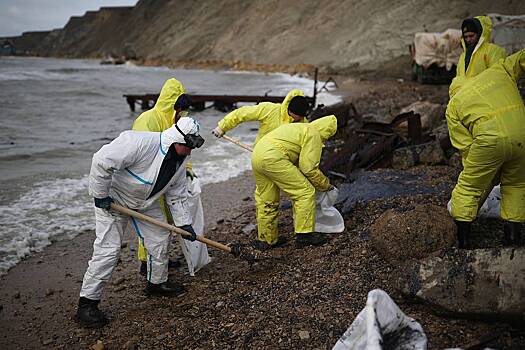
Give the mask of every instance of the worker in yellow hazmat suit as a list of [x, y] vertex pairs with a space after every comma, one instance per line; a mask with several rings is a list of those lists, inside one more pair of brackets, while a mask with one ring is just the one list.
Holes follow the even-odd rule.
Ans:
[[[171, 127], [181, 117], [187, 115], [187, 110], [190, 106], [190, 101], [182, 84], [176, 78], [171, 78], [166, 81], [162, 88], [158, 99], [153, 108], [141, 114], [133, 123], [132, 130], [139, 131], [144, 131], [161, 132]], [[147, 267], [146, 261], [148, 253], [139, 239], [138, 253], [138, 257], [141, 262], [141, 273], [145, 275]], [[165, 197], [161, 196], [160, 201], [161, 207], [169, 223], [174, 223], [166, 204]], [[190, 162], [187, 166], [187, 172], [194, 176]]]
[[324, 141], [334, 135], [337, 129], [337, 121], [335, 116], [331, 115], [316, 120], [310, 123], [300, 123], [286, 124], [279, 127], [261, 138], [254, 148], [252, 156], [252, 167], [256, 182], [256, 190], [255, 195], [258, 232], [258, 239], [266, 249], [273, 246], [278, 242], [277, 222], [279, 205], [279, 190], [283, 190], [292, 200], [294, 215], [294, 226], [297, 245], [318, 245], [326, 242], [326, 236], [315, 232], [315, 191], [327, 191], [333, 188], [328, 179], [319, 168], [320, 159]]
[[237, 109], [228, 114], [219, 122], [217, 127], [211, 132], [217, 137], [222, 137], [228, 131], [234, 128], [243, 122], [252, 121], [259, 121], [259, 130], [254, 145], [265, 135], [281, 125], [294, 122], [306, 122], [305, 118], [308, 114], [309, 106], [308, 100], [304, 96], [304, 92], [295, 88], [289, 92], [282, 103], [277, 103], [265, 102], [252, 106], [244, 106]]
[[491, 43], [492, 21], [488, 16], [478, 16], [473, 18], [468, 18], [463, 21], [461, 29], [462, 33], [461, 43], [464, 51], [460, 56], [457, 66], [456, 76], [464, 76], [468, 78], [474, 77], [497, 62], [502, 58], [505, 58], [505, 50], [497, 45]]
[[491, 190], [494, 183], [500, 181], [502, 198], [500, 216], [505, 220], [504, 231], [506, 244], [514, 244], [523, 245], [520, 227], [525, 218], [525, 106], [516, 85], [517, 79], [525, 73], [525, 49], [515, 54], [501, 60], [474, 78], [466, 79], [462, 77], [455, 78], [450, 89], [451, 99], [447, 107], [446, 116], [451, 142], [461, 153], [464, 168], [452, 193], [451, 204], [451, 213], [458, 227], [459, 248], [469, 248], [471, 223], [476, 217], [478, 210]]

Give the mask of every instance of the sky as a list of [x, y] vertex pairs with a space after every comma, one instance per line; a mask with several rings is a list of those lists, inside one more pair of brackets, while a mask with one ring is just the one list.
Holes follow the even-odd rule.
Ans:
[[26, 31], [36, 31], [49, 30], [57, 28], [62, 28], [67, 22], [71, 16], [82, 16], [86, 11], [93, 10], [97, 10], [101, 7], [116, 6], [132, 6], [136, 4], [138, 0], [0, 0], [0, 37], [7, 36], [16, 36], [21, 34]]

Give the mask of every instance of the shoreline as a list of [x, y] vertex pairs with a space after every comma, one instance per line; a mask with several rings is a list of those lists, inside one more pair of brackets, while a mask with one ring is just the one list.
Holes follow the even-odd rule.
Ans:
[[[84, 231], [73, 239], [55, 242], [42, 250], [21, 261], [0, 278], [0, 349], [39, 349], [45, 346], [60, 348], [70, 341], [72, 336], [71, 330], [82, 339], [99, 331], [81, 329], [73, 319], [83, 276], [92, 252], [92, 245], [95, 238], [93, 231]], [[202, 196], [207, 236], [213, 233], [218, 221], [223, 221], [244, 210], [252, 203], [254, 184], [249, 170], [223, 182], [204, 185]], [[145, 299], [141, 292], [145, 283], [138, 274], [139, 265], [136, 258], [136, 241], [134, 236], [127, 234], [124, 238], [119, 263], [114, 272], [111, 281], [106, 288], [100, 307], [111, 316], [117, 315], [120, 308], [133, 305], [137, 298]], [[187, 275], [182, 276], [182, 283], [195, 283], [199, 278], [199, 273], [193, 278]], [[223, 253], [210, 248], [209, 254], [220, 259]], [[89, 347], [96, 342], [79, 344], [79, 348]], [[123, 301], [121, 295], [122, 291], [130, 294]], [[183, 272], [177, 270], [178, 279]], [[171, 256], [177, 250], [172, 248]], [[185, 266], [185, 260], [181, 259], [182, 265]], [[213, 260], [209, 266], [215, 265]]]

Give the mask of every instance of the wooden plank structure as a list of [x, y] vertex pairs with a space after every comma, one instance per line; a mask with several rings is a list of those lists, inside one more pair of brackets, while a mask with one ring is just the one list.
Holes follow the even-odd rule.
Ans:
[[[267, 102], [280, 103], [284, 100], [285, 96], [253, 95], [212, 95], [188, 94], [192, 100], [191, 109], [199, 111], [207, 108], [206, 103], [211, 102], [213, 107], [218, 110], [224, 112], [228, 112], [236, 108], [236, 103], [256, 103]], [[140, 104], [141, 110], [147, 110], [153, 107], [159, 96], [159, 94], [125, 94], [123, 95], [132, 112], [136, 110], [136, 104]], [[316, 67], [315, 73], [313, 97], [307, 97], [312, 107], [314, 107], [316, 103], [317, 87], [317, 81], [318, 70]]]

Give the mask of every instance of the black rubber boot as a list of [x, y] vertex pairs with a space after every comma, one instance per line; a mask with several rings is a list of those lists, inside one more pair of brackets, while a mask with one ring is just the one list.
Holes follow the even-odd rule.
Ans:
[[470, 239], [471, 231], [471, 227], [472, 223], [471, 222], [459, 221], [455, 221], [457, 228], [458, 249], [471, 249]]
[[146, 289], [146, 294], [153, 296], [170, 296], [172, 297], [180, 295], [186, 292], [185, 287], [181, 284], [175, 283], [177, 284], [171, 284], [167, 281], [159, 284], [155, 284], [148, 282]]
[[523, 246], [522, 234], [521, 233], [521, 223], [517, 222], [513, 222], [505, 221], [504, 224], [504, 245], [507, 246]]
[[139, 272], [140, 275], [146, 277], [147, 275], [147, 262], [145, 261], [141, 261]]
[[298, 247], [313, 246], [318, 246], [322, 245], [328, 241], [328, 237], [324, 234], [313, 232], [311, 233], [297, 233], [295, 238], [296, 244]]
[[99, 300], [92, 300], [84, 297], [80, 297], [77, 310], [76, 317], [78, 321], [83, 327], [90, 328], [101, 328], [109, 322], [103, 312], [98, 309]]
[[287, 242], [286, 238], [282, 236], [279, 236], [277, 241], [275, 244], [271, 245], [263, 241], [256, 239], [250, 243], [250, 246], [256, 250], [261, 251], [266, 251], [273, 248], [277, 248], [285, 246]]

